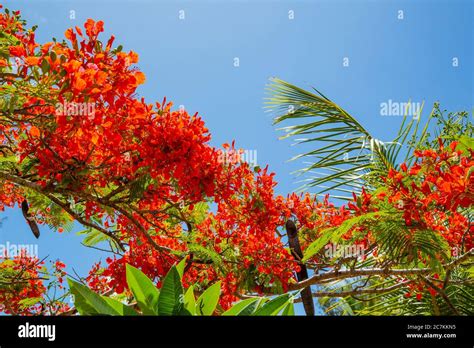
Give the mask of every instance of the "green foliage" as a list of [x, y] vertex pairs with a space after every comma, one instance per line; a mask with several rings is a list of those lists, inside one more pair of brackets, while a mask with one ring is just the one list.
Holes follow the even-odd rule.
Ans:
[[[458, 140], [460, 148], [472, 147], [473, 126], [466, 112], [450, 113], [446, 116], [440, 111], [438, 103], [435, 105], [423, 128], [420, 128], [421, 113], [415, 117], [405, 116], [396, 137], [392, 141], [386, 142], [380, 141], [352, 116], [338, 105], [314, 89], [314, 93], [300, 88], [287, 82], [274, 78], [268, 86], [269, 96], [265, 105], [275, 114], [274, 123], [279, 124], [283, 123], [290, 124], [279, 129], [287, 132], [282, 138], [293, 138], [297, 144], [315, 145], [315, 148], [295, 156], [292, 160], [305, 159], [309, 166], [303, 168], [297, 173], [307, 175], [303, 189], [309, 190], [318, 187], [318, 193], [333, 192], [335, 198], [351, 199], [351, 192], [358, 194], [363, 186], [370, 189], [375, 189], [383, 184], [381, 178], [386, 177], [390, 168], [397, 168], [400, 163], [405, 162], [409, 165], [414, 162], [413, 149], [437, 148], [438, 138], [454, 140]], [[432, 119], [438, 121], [433, 135], [429, 132]], [[404, 158], [399, 157], [404, 152]]]
[[[392, 291], [381, 294], [342, 298], [336, 301], [332, 301], [332, 306], [326, 306], [328, 314], [345, 315], [345, 314], [354, 315], [438, 315], [446, 316], [451, 315], [474, 315], [474, 284], [465, 282], [467, 276], [461, 267], [451, 274], [451, 281], [444, 287], [440, 287], [445, 296], [435, 291], [432, 295], [429, 291], [424, 290], [420, 299], [414, 296], [407, 287], [400, 287]], [[395, 284], [392, 280], [388, 281], [380, 280], [377, 281], [373, 280], [368, 288], [375, 288], [384, 285], [390, 286]], [[320, 301], [323, 306], [327, 304]], [[327, 303], [327, 298], [323, 300]], [[436, 282], [433, 278], [431, 281]]]
[[21, 308], [25, 309], [30, 307], [36, 305], [42, 301], [44, 299], [41, 297], [34, 297], [32, 298], [25, 298], [18, 302], [20, 303]]
[[62, 227], [65, 232], [71, 232], [74, 227], [74, 220], [70, 217], [68, 213], [63, 210], [63, 208], [56, 204], [44, 195], [40, 194], [35, 191], [30, 190], [27, 193], [26, 197], [29, 204], [31, 213], [36, 216], [40, 216], [41, 215], [34, 212], [48, 211], [48, 215], [47, 224], [50, 229], [57, 230]]
[[296, 156], [292, 160], [303, 159], [310, 160], [310, 165], [300, 170], [299, 174], [310, 174], [302, 189], [320, 188], [319, 194], [333, 190], [343, 193], [343, 196], [333, 196], [344, 199], [351, 199], [347, 194], [353, 192], [360, 192], [361, 188], [380, 183], [380, 176], [386, 176], [390, 168], [396, 167], [398, 153], [410, 134], [416, 134], [419, 121], [412, 120], [408, 122], [406, 117], [394, 142], [385, 143], [377, 139], [351, 115], [318, 91], [314, 89], [315, 93], [307, 91], [277, 78], [271, 80], [268, 90], [270, 95], [266, 103], [267, 107], [276, 114], [273, 123], [278, 124], [285, 122], [293, 123], [280, 129], [287, 133], [282, 138], [295, 138], [296, 144], [316, 144], [321, 146]]
[[330, 242], [337, 243], [342, 236], [351, 230], [354, 226], [374, 220], [378, 221], [385, 216], [389, 216], [392, 215], [388, 212], [379, 211], [377, 212], [372, 212], [368, 213], [345, 220], [340, 226], [328, 228], [320, 232], [320, 237], [313, 242], [305, 249], [304, 256], [302, 260], [304, 263], [320, 251], [324, 246]]
[[278, 313], [288, 305], [292, 300], [292, 296], [288, 293], [281, 295], [264, 304], [261, 308], [257, 309], [252, 315], [257, 316], [267, 316], [278, 315]]
[[219, 267], [223, 265], [223, 261], [221, 255], [215, 251], [209, 248], [207, 248], [201, 245], [192, 243], [194, 244], [188, 244], [188, 248], [190, 252], [194, 253], [200, 260], [207, 261], [211, 261], [217, 267]]
[[173, 266], [165, 277], [163, 283], [160, 293], [158, 304], [158, 315], [178, 315], [183, 313], [184, 307], [183, 298], [184, 298], [180, 275], [175, 266]]
[[228, 310], [221, 315], [226, 316], [249, 315], [254, 312], [257, 307], [258, 309], [259, 303], [260, 305], [261, 299], [259, 298], [251, 298], [240, 301]]
[[435, 271], [442, 272], [442, 265], [438, 257], [442, 260], [446, 261], [450, 251], [448, 243], [437, 232], [429, 230], [420, 230], [410, 231], [403, 223], [394, 221], [385, 221], [387, 222], [377, 224], [374, 229], [374, 233], [378, 243], [380, 255], [385, 255], [387, 259], [398, 262], [399, 264], [417, 266], [423, 267], [423, 264], [417, 265], [410, 261], [417, 260], [420, 258], [429, 261], [429, 266]]
[[94, 292], [86, 286], [69, 278], [68, 281], [71, 292], [74, 296], [74, 304], [81, 315], [114, 315], [118, 316], [141, 315], [175, 316], [188, 315], [202, 315], [206, 316], [219, 314], [227, 316], [234, 315], [244, 316], [255, 315], [278, 315], [281, 311], [283, 315], [294, 315], [293, 300], [294, 296], [287, 294], [279, 296], [270, 301], [263, 297], [257, 297], [240, 301], [224, 313], [218, 306], [222, 283], [218, 282], [207, 288], [196, 301], [194, 293], [194, 288], [192, 284], [185, 292], [182, 283], [182, 271], [185, 264], [184, 260], [177, 265], [172, 267], [164, 278], [162, 287], [159, 291], [151, 280], [143, 273], [135, 267], [127, 265], [126, 270], [127, 283], [133, 295], [135, 302], [131, 303], [123, 303], [112, 297], [98, 294]]
[[184, 296], [184, 308], [192, 315], [196, 315], [196, 302], [194, 294], [194, 287], [192, 284], [187, 290]]
[[151, 280], [139, 270], [133, 266], [126, 264], [126, 274], [127, 284], [130, 290], [133, 294], [143, 314], [152, 315], [156, 315], [158, 312], [158, 304], [159, 292]]
[[120, 313], [115, 306], [110, 305], [108, 301], [102, 296], [92, 291], [86, 286], [71, 279], [68, 279], [69, 286], [72, 294], [74, 297], [74, 303], [76, 308], [80, 314], [85, 315], [120, 315]]
[[196, 304], [196, 310], [197, 314], [202, 315], [210, 315], [214, 312], [218, 302], [220, 294], [221, 283], [220, 281], [207, 288], [199, 298]]
[[474, 132], [474, 126], [472, 122], [472, 116], [470, 117], [468, 113], [464, 111], [460, 112], [450, 112], [442, 111], [438, 103], [435, 103], [432, 113], [429, 120], [435, 122], [434, 130], [431, 131], [427, 130], [417, 139], [412, 140], [409, 145], [413, 148], [422, 149], [438, 148], [438, 139], [447, 140], [456, 140], [460, 142], [460, 149], [472, 148], [472, 140]]
[[125, 316], [136, 316], [137, 312], [128, 306], [121, 302], [112, 298], [108, 297], [104, 297], [104, 299], [110, 307], [112, 307], [115, 311], [119, 313], [118, 315]]
[[83, 235], [85, 236], [82, 242], [83, 245], [88, 246], [94, 246], [102, 242], [109, 240], [108, 236], [97, 230], [93, 228], [87, 228], [83, 230], [76, 233], [78, 235]]
[[134, 180], [130, 185], [130, 197], [133, 199], [138, 199], [142, 197], [147, 188], [151, 182], [151, 177], [149, 173], [147, 173]]

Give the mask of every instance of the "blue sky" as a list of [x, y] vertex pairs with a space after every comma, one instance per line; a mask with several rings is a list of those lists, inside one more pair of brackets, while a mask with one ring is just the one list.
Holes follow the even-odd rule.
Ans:
[[[300, 151], [288, 141], [280, 141], [269, 114], [263, 111], [264, 88], [270, 77], [275, 76], [305, 88], [315, 87], [351, 113], [379, 139], [389, 141], [395, 136], [402, 118], [380, 116], [380, 104], [389, 100], [400, 102], [426, 102], [422, 118], [426, 118], [434, 101], [439, 101], [442, 107], [451, 111], [473, 110], [474, 92], [473, 46], [474, 40], [474, 6], [472, 1], [449, 0], [443, 1], [262, 1], [48, 1], [31, 1], [3, 1], [5, 7], [21, 10], [30, 25], [38, 24], [37, 37], [39, 42], [51, 41], [51, 37], [62, 39], [67, 28], [82, 24], [88, 18], [105, 21], [104, 41], [111, 33], [116, 36], [115, 44], [122, 44], [126, 50], [133, 50], [140, 55], [139, 67], [147, 76], [146, 84], [140, 87], [139, 94], [149, 101], [161, 101], [165, 96], [177, 106], [182, 105], [191, 113], [198, 111], [205, 121], [213, 136], [212, 143], [217, 146], [235, 139], [238, 147], [257, 151], [259, 165], [268, 165], [276, 173], [278, 194], [290, 192], [298, 186], [292, 172], [300, 167], [301, 163], [286, 161]], [[56, 234], [43, 227], [41, 239], [35, 240], [18, 209], [5, 211], [1, 216], [0, 243], [38, 243], [40, 257], [59, 258], [84, 276], [94, 261], [107, 257], [102, 253], [80, 246], [80, 238], [73, 233]], [[349, 66], [342, 66], [345, 58], [349, 60]], [[453, 58], [457, 58], [458, 66], [453, 66]], [[70, 19], [72, 10], [76, 19]], [[236, 57], [240, 66], [234, 66]]]

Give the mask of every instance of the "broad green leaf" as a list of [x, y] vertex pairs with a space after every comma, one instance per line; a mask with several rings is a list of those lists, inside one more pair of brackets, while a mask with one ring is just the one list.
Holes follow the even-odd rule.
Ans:
[[283, 310], [282, 315], [285, 316], [294, 316], [295, 314], [294, 308], [294, 304], [291, 302], [289, 302], [285, 307]]
[[183, 306], [182, 308], [181, 306], [180, 312], [177, 314], [180, 316], [193, 316], [193, 314], [187, 309]]
[[156, 315], [158, 312], [158, 307], [159, 291], [150, 279], [142, 272], [138, 269], [132, 266], [127, 264], [126, 267], [126, 273], [127, 283], [137, 302], [144, 315]]
[[199, 315], [203, 315], [207, 316], [212, 315], [217, 305], [219, 298], [221, 290], [221, 282], [219, 281], [208, 288], [204, 292], [199, 298], [196, 304], [196, 313]]
[[122, 316], [135, 316], [139, 314], [134, 310], [134, 309], [129, 306], [126, 305], [121, 302], [111, 298], [110, 297], [102, 296], [102, 298]]
[[186, 264], [186, 258], [185, 256], [176, 266], [176, 267], [181, 279], [183, 276], [184, 271]]
[[74, 296], [74, 304], [77, 309], [81, 315], [94, 315], [98, 314], [111, 315], [120, 315], [119, 311], [118, 311], [113, 307], [103, 298], [98, 294], [94, 292], [87, 287], [71, 279], [68, 279], [68, 283], [70, 287], [71, 292]]
[[238, 316], [249, 316], [259, 309], [266, 303], [269, 301], [268, 298], [264, 297], [260, 297], [259, 300], [254, 303], [254, 304], [247, 307], [244, 310], [240, 312]]
[[290, 294], [283, 294], [273, 299], [267, 303], [265, 304], [260, 308], [252, 315], [257, 316], [268, 316], [277, 315], [282, 309], [284, 307], [289, 303], [290, 298]]
[[183, 289], [180, 276], [175, 266], [173, 266], [168, 273], [163, 281], [163, 285], [161, 289], [159, 298], [158, 303], [158, 315], [179, 315], [183, 307]]
[[253, 313], [258, 304], [257, 302], [261, 299], [259, 298], [250, 298], [238, 302], [235, 304], [225, 312], [221, 315], [224, 316], [236, 316], [249, 315]]
[[196, 313], [196, 301], [194, 295], [194, 287], [192, 284], [187, 290], [184, 296], [184, 307], [193, 315], [197, 314]]

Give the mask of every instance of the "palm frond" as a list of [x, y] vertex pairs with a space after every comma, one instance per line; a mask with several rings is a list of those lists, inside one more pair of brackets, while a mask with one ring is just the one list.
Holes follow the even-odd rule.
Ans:
[[346, 111], [315, 89], [313, 93], [279, 79], [273, 78], [267, 88], [269, 95], [265, 103], [267, 108], [275, 115], [274, 124], [293, 122], [279, 129], [287, 133], [280, 139], [293, 138], [297, 144], [313, 144], [319, 148], [299, 154], [291, 159], [295, 160], [304, 158], [308, 160], [303, 168], [299, 170], [298, 174], [303, 174], [308, 177], [301, 189], [320, 188], [319, 195], [331, 191], [336, 191], [343, 194], [339, 198], [350, 199], [347, 190], [358, 193], [362, 186], [370, 186], [388, 173], [389, 169], [396, 166], [398, 156], [404, 143], [417, 131], [420, 118], [409, 120], [405, 117], [397, 136], [393, 142], [385, 143], [375, 138], [368, 130]]

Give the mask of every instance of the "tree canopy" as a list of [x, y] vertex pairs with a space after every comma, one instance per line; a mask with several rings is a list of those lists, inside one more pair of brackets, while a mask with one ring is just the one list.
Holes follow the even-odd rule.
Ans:
[[[241, 151], [232, 143], [217, 149], [209, 144], [211, 136], [201, 116], [174, 109], [170, 101], [148, 102], [136, 95], [137, 88], [145, 82], [145, 74], [137, 68], [138, 55], [114, 45], [115, 37], [99, 40], [104, 23], [90, 19], [83, 26], [65, 30], [65, 40], [36, 43], [35, 28], [28, 28], [18, 12], [0, 12], [0, 209], [27, 206], [26, 219], [60, 232], [70, 231], [76, 222], [84, 226], [84, 245], [106, 244], [114, 255], [104, 264], [96, 264], [87, 276], [76, 280], [76, 294], [81, 284], [101, 295], [99, 305], [120, 299], [132, 307], [133, 297], [141, 303], [126, 277], [132, 266], [163, 292], [166, 280], [178, 264], [182, 264], [182, 287], [201, 295], [220, 285], [219, 302], [208, 314], [223, 313], [239, 300], [271, 295], [294, 294], [305, 288], [331, 313], [373, 313], [472, 314], [472, 266], [465, 266], [473, 253], [471, 216], [474, 191], [472, 128], [465, 113], [451, 114], [446, 120], [438, 109], [431, 116], [439, 120], [439, 134], [431, 137], [426, 128], [420, 135], [412, 122], [403, 125], [394, 143], [388, 147], [374, 138], [350, 115], [321, 94], [305, 91], [281, 80], [271, 82], [269, 105], [277, 112], [276, 123], [290, 119], [306, 123], [290, 126], [288, 136], [308, 136], [303, 141], [325, 145], [305, 154], [313, 163], [307, 171], [326, 169], [325, 177], [311, 181], [312, 186], [332, 182], [328, 190], [338, 189], [350, 194], [344, 204], [331, 203], [330, 197], [307, 192], [276, 195], [274, 173], [240, 160]], [[4, 259], [0, 265], [0, 310], [10, 314], [46, 314], [75, 313], [62, 298], [52, 301], [46, 296], [51, 287], [63, 285], [63, 277], [73, 277], [64, 271], [65, 265], [58, 260], [48, 272], [43, 261], [27, 255]], [[303, 256], [299, 256], [288, 242], [285, 224], [293, 220]], [[363, 248], [360, 253], [330, 253], [327, 245]], [[398, 162], [399, 143], [409, 140], [406, 160]], [[277, 309], [290, 312], [287, 295]], [[297, 276], [303, 267], [310, 272], [305, 280]], [[54, 274], [54, 280], [45, 281], [45, 273]]]

